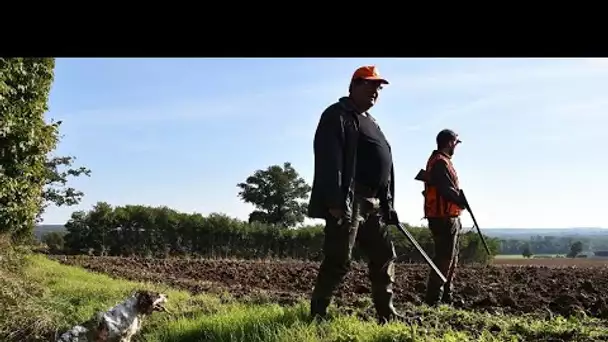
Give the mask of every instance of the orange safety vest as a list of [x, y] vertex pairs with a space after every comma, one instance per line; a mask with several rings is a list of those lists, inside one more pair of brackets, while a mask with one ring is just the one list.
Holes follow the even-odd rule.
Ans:
[[[449, 201], [439, 194], [436, 187], [429, 183], [427, 178], [425, 182], [424, 199], [424, 208], [425, 218], [436, 218], [459, 217], [462, 211], [462, 209], [456, 204], [450, 201]], [[453, 166], [451, 159], [439, 152], [435, 152], [430, 157], [427, 163], [426, 170], [426, 174], [430, 176], [431, 169], [437, 161], [442, 160], [446, 162], [447, 168], [456, 185], [457, 189], [459, 187], [457, 174]]]

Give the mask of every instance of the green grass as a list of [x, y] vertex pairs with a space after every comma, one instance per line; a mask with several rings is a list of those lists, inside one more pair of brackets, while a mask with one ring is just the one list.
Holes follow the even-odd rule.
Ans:
[[567, 319], [558, 317], [545, 320], [538, 317], [494, 315], [461, 311], [445, 307], [432, 309], [425, 307], [412, 307], [404, 309], [423, 315], [425, 320], [422, 326], [409, 326], [397, 323], [381, 326], [371, 321], [364, 321], [352, 316], [341, 314], [332, 308], [332, 316], [327, 322], [312, 322], [308, 317], [308, 308], [306, 302], [290, 307], [282, 307], [274, 304], [254, 302], [237, 302], [228, 296], [192, 295], [186, 292], [173, 290], [163, 286], [112, 279], [108, 276], [91, 273], [79, 268], [62, 265], [39, 255], [30, 257], [32, 262], [26, 267], [24, 275], [29, 282], [35, 282], [45, 289], [39, 296], [29, 298], [30, 307], [40, 310], [31, 321], [42, 320], [38, 328], [63, 330], [77, 323], [87, 320], [96, 310], [104, 310], [122, 300], [137, 288], [149, 288], [163, 291], [169, 295], [168, 309], [174, 314], [161, 313], [155, 314], [144, 323], [144, 330], [138, 341], [333, 341], [517, 341], [522, 340], [531, 341], [595, 341], [608, 339], [608, 331], [599, 320], [583, 317]]

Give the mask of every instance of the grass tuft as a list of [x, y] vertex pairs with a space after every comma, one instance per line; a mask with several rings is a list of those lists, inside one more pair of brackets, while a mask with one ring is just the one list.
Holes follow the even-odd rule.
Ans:
[[8, 236], [0, 234], [0, 304], [0, 341], [9, 341], [47, 340], [48, 336], [47, 332], [53, 329], [54, 324], [58, 317], [57, 313], [47, 307], [40, 299], [47, 294], [45, 289], [30, 278], [25, 269], [32, 264], [28, 258], [29, 250], [25, 248], [13, 246]]

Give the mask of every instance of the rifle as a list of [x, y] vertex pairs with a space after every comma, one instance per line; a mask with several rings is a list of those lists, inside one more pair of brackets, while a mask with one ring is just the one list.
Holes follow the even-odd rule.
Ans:
[[418, 173], [414, 179], [419, 181], [426, 182], [427, 180], [427, 174], [425, 170], [424, 169], [420, 169]]
[[469, 213], [477, 230], [481, 240], [485, 248], [488, 255], [489, 256], [491, 256], [491, 254], [488, 246], [482, 233], [475, 217], [473, 213], [467, 200], [463, 190], [461, 188], [460, 192], [460, 196], [462, 197], [466, 209]]
[[448, 282], [446, 278], [419, 244], [411, 234], [411, 233], [407, 231], [401, 222], [397, 218], [395, 219], [396, 223], [395, 224], [398, 228], [414, 246], [437, 275], [441, 279], [443, 283]]
[[[484, 246], [486, 251], [489, 256], [491, 255], [489, 248], [482, 233], [474, 215], [466, 198], [463, 190], [461, 188], [460, 192], [460, 196], [465, 204], [465, 208], [469, 213], [477, 230], [481, 240]], [[420, 181], [424, 182], [428, 182], [428, 176], [425, 170], [421, 169], [420, 170], [414, 179]]]

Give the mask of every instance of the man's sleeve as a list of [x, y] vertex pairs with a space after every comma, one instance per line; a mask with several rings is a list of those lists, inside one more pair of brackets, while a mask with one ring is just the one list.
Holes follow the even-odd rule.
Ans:
[[343, 157], [342, 122], [340, 114], [334, 109], [330, 108], [323, 113], [316, 131], [314, 141], [314, 148], [316, 167], [316, 171], [318, 175], [319, 187], [323, 191], [326, 204], [329, 208], [344, 209], [344, 203], [342, 189]]
[[438, 160], [432, 168], [431, 173], [431, 180], [432, 184], [436, 186], [439, 194], [448, 200], [459, 205], [459, 206], [464, 207], [464, 205], [460, 196], [460, 190], [456, 188], [452, 180], [451, 179], [450, 174], [447, 168], [446, 162], [442, 160]]

